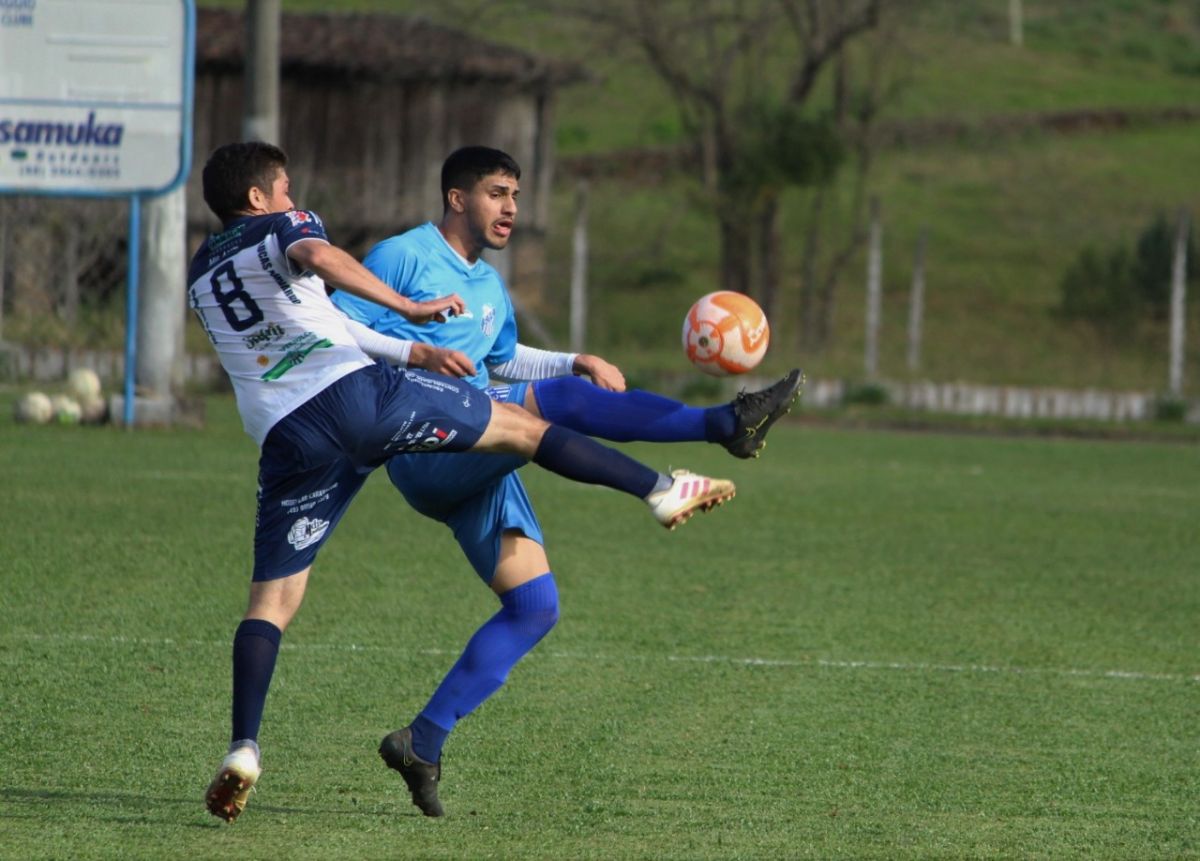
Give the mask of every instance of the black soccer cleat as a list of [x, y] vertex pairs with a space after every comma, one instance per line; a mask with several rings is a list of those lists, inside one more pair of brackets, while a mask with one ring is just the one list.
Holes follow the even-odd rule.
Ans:
[[805, 378], [801, 369], [793, 369], [789, 374], [771, 386], [761, 391], [752, 393], [740, 392], [733, 403], [737, 424], [734, 436], [721, 444], [736, 457], [745, 459], [758, 457], [765, 444], [765, 436], [770, 427], [790, 410], [801, 394]]
[[379, 749], [379, 754], [387, 765], [401, 774], [410, 790], [413, 804], [426, 816], [439, 817], [444, 815], [444, 809], [438, 798], [438, 785], [441, 775], [441, 763], [430, 763], [417, 756], [412, 750], [412, 732], [409, 726], [384, 736]]

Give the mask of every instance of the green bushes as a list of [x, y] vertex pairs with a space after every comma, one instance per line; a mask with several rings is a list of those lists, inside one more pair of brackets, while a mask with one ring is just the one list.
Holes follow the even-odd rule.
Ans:
[[[1168, 313], [1175, 246], [1175, 228], [1161, 212], [1139, 236], [1132, 250], [1122, 247], [1105, 250], [1092, 246], [1084, 248], [1062, 277], [1059, 312], [1064, 318], [1086, 321], [1114, 336], [1129, 332], [1137, 322], [1148, 317], [1164, 319]], [[1189, 230], [1187, 260], [1187, 280], [1194, 283], [1198, 270], [1194, 232]]]

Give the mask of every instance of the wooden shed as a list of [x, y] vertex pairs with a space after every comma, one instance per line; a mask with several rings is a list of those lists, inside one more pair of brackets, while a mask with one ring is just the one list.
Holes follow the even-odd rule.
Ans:
[[[522, 215], [509, 253], [496, 257], [514, 288], [535, 304], [542, 291], [544, 244], [554, 166], [554, 99], [559, 87], [585, 79], [587, 73], [577, 64], [541, 58], [420, 19], [382, 14], [284, 13], [281, 20], [280, 143], [288, 153], [294, 200], [326, 217], [333, 241], [361, 255], [377, 240], [441, 215], [440, 168], [445, 156], [460, 145], [491, 145], [510, 153], [522, 167]], [[203, 8], [197, 10], [194, 163], [188, 186], [188, 214], [192, 243], [215, 225], [201, 197], [199, 174], [213, 147], [241, 138], [245, 28], [241, 11]]]

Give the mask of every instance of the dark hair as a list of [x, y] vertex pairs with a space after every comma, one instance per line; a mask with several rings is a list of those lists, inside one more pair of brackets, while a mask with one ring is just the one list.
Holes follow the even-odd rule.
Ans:
[[213, 151], [205, 165], [202, 175], [203, 197], [212, 212], [225, 224], [248, 205], [248, 194], [252, 187], [269, 194], [277, 173], [287, 165], [287, 155], [281, 148], [263, 142], [252, 141], [226, 144]]
[[448, 196], [451, 189], [471, 190], [482, 178], [498, 173], [520, 179], [521, 169], [512, 157], [500, 150], [481, 146], [466, 146], [455, 151], [448, 156], [442, 167], [441, 180], [441, 188], [444, 208], [448, 208]]

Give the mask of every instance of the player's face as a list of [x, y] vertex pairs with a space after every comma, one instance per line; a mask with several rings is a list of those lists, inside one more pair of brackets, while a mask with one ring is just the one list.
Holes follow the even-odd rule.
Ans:
[[295, 208], [290, 196], [290, 181], [285, 169], [280, 168], [272, 182], [268, 193], [257, 187], [250, 188], [249, 196], [251, 211], [257, 214], [271, 214], [289, 211]]
[[471, 238], [478, 247], [496, 250], [506, 248], [513, 229], [518, 208], [519, 182], [515, 177], [501, 173], [497, 173], [482, 178], [466, 196], [464, 202]]
[[266, 201], [267, 213], [275, 213], [284, 212], [294, 209], [294, 204], [290, 197], [290, 180], [285, 169], [280, 169], [275, 178]]

